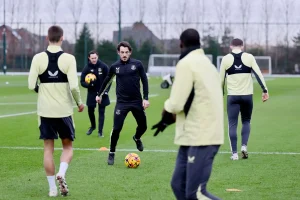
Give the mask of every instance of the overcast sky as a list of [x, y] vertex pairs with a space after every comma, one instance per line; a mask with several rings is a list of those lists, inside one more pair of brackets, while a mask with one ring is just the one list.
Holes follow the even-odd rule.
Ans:
[[[270, 43], [283, 42], [288, 29], [288, 38], [291, 39], [300, 29], [300, 13], [295, 9], [300, 7], [300, 0], [122, 0], [122, 27], [131, 25], [134, 22], [142, 19], [147, 26], [160, 38], [177, 38], [182, 30], [186, 28], [196, 28], [200, 31], [201, 35], [206, 34], [209, 26], [214, 27], [210, 34], [217, 36], [224, 32], [224, 27], [229, 26], [234, 37], [246, 37], [249, 43], [265, 44], [265, 26], [259, 23], [264, 23], [266, 20], [265, 7], [269, 15], [269, 39]], [[55, 22], [63, 27], [65, 31], [65, 38], [69, 40], [74, 40], [74, 16], [71, 14], [74, 9], [75, 17], [79, 21], [78, 32], [79, 32], [84, 22], [91, 23], [95, 23], [97, 16], [96, 12], [97, 4], [97, 0], [6, 0], [6, 24], [14, 28], [19, 27], [24, 27], [39, 34], [39, 21], [42, 21], [41, 32], [45, 36], [48, 27]], [[99, 33], [100, 39], [112, 39], [112, 31], [117, 30], [118, 14], [118, 0], [98, 0], [100, 5], [99, 18]], [[96, 24], [89, 25], [94, 37], [96, 37]], [[0, 7], [1, 11], [0, 20], [3, 24], [3, 5], [1, 2]], [[57, 4], [57, 12], [55, 16], [55, 4]], [[287, 21], [291, 24], [288, 27], [285, 25]]]

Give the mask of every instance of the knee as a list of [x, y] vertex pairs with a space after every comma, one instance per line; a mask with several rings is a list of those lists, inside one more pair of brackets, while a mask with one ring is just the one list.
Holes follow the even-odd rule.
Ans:
[[147, 129], [147, 124], [141, 124], [143, 125], [138, 125], [138, 129], [143, 132], [145, 132]]

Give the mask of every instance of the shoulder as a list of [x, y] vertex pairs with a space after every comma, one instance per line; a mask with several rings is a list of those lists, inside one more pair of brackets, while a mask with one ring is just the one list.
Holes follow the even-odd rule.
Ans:
[[119, 64], [120, 66], [120, 61], [118, 61], [114, 62], [111, 66], [111, 68], [114, 67], [118, 66]]
[[253, 59], [255, 58], [251, 53], [243, 52], [242, 56], [243, 56]]
[[230, 53], [226, 54], [222, 59], [222, 60], [225, 59], [226, 60], [234, 58], [232, 54]]
[[75, 56], [71, 54], [67, 53], [64, 52], [61, 56], [63, 58], [68, 60], [73, 61], [75, 60]]
[[107, 68], [108, 68], [108, 65], [102, 61], [100, 59], [99, 62], [100, 67]]
[[47, 56], [47, 53], [45, 52], [42, 52], [35, 54], [33, 58], [34, 60], [42, 58]]

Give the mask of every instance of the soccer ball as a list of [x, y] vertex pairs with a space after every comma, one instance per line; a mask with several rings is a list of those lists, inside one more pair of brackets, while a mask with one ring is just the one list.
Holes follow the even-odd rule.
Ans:
[[129, 168], [137, 168], [140, 164], [141, 161], [139, 156], [135, 153], [130, 153], [126, 155], [125, 160], [125, 166]]
[[85, 78], [85, 82], [89, 84], [90, 82], [96, 80], [96, 76], [92, 73], [90, 73], [86, 75]]

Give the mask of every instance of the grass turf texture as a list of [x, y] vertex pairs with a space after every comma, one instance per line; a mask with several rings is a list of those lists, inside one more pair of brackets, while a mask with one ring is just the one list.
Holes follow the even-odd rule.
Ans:
[[[298, 199], [300, 195], [299, 189], [299, 163], [300, 153], [299, 149], [300, 139], [299, 133], [300, 127], [299, 122], [300, 104], [299, 100], [300, 88], [300, 79], [282, 79], [278, 78], [267, 81], [270, 92], [270, 100], [266, 103], [261, 103], [261, 93], [257, 83], [255, 84], [254, 107], [250, 139], [248, 144], [249, 160], [230, 161], [227, 131], [227, 118], [225, 125], [225, 142], [216, 158], [208, 187], [209, 191], [223, 199], [232, 200], [264, 200]], [[96, 132], [89, 136], [85, 134], [89, 126], [87, 110], [79, 114], [75, 108], [76, 139], [74, 143], [74, 148], [90, 148], [96, 150], [75, 150], [73, 160], [67, 172], [67, 181], [70, 191], [69, 199], [98, 199], [115, 200], [143, 199], [148, 200], [167, 199], [175, 199], [170, 188], [170, 182], [177, 153], [171, 152], [137, 152], [141, 159], [141, 165], [136, 169], [127, 169], [124, 164], [124, 157], [135, 149], [135, 144], [132, 139], [137, 124], [130, 113], [126, 119], [117, 148], [122, 149], [133, 149], [116, 152], [115, 166], [108, 166], [106, 161], [108, 152], [96, 151], [101, 147], [109, 147], [109, 135], [112, 125], [114, 102], [106, 109], [106, 118], [104, 130], [105, 138], [98, 138]], [[2, 147], [43, 147], [43, 143], [38, 139], [39, 133], [36, 114], [31, 114], [12, 117], [4, 117], [4, 115], [35, 111], [36, 94], [27, 89], [27, 76], [0, 76], [0, 153], [2, 161], [0, 165], [0, 199], [48, 199], [48, 186], [43, 167], [43, 152], [40, 148], [35, 150], [23, 149], [6, 149]], [[160, 79], [152, 78], [149, 81], [151, 95], [159, 95], [150, 98], [150, 108], [146, 111], [148, 119], [148, 129], [142, 139], [146, 150], [177, 150], [178, 147], [173, 144], [174, 132], [174, 126], [169, 127], [155, 139], [150, 127], [159, 120], [163, 104], [171, 91], [160, 89]], [[292, 155], [272, 154], [261, 154], [261, 152], [298, 152], [299, 154]], [[55, 155], [55, 162], [58, 170], [60, 150], [56, 150]], [[110, 94], [111, 99], [115, 99], [115, 84], [113, 84]], [[83, 100], [86, 100], [86, 90], [81, 88]], [[226, 192], [231, 188], [242, 190], [241, 192]], [[240, 123], [239, 121], [238, 138], [240, 143]], [[58, 140], [55, 146], [62, 147]], [[255, 155], [250, 152], [257, 152]]]

